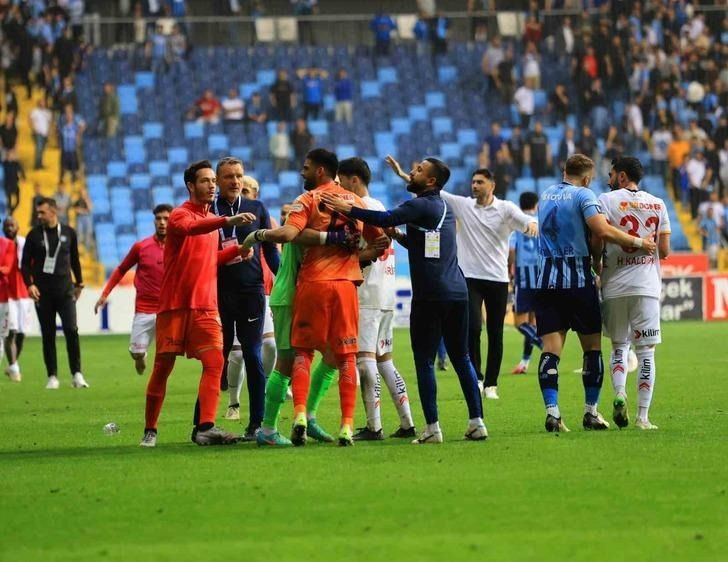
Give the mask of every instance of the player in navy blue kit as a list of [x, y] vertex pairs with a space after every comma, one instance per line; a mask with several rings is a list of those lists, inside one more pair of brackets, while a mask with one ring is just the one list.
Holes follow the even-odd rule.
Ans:
[[[514, 231], [510, 237], [509, 246], [509, 269], [513, 271], [513, 284], [515, 296], [514, 305], [514, 324], [524, 336], [524, 345], [522, 359], [512, 370], [512, 374], [523, 374], [527, 372], [534, 345], [542, 350], [543, 344], [542, 340], [536, 333], [535, 309], [536, 288], [539, 260], [538, 239], [519, 231]], [[519, 205], [522, 211], [529, 215], [535, 215], [538, 207], [538, 194], [530, 191], [520, 194]]]
[[451, 172], [442, 161], [434, 158], [427, 158], [414, 166], [406, 189], [417, 196], [392, 210], [383, 212], [353, 207], [351, 202], [335, 196], [322, 197], [332, 209], [369, 224], [385, 227], [407, 224], [407, 233], [389, 231], [408, 251], [410, 264], [413, 294], [410, 319], [410, 334], [416, 369], [420, 397], [427, 425], [425, 431], [413, 442], [420, 444], [441, 443], [443, 439], [438, 419], [436, 382], [434, 370], [434, 360], [441, 337], [444, 337], [448, 355], [457, 374], [468, 407], [469, 421], [465, 436], [468, 440], [484, 440], [488, 434], [482, 418], [482, 404], [475, 371], [468, 354], [468, 294], [464, 276], [458, 265], [454, 213], [439, 195]]
[[579, 337], [583, 351], [582, 379], [585, 391], [583, 428], [597, 430], [607, 429], [609, 425], [596, 410], [602, 384], [604, 369], [601, 350], [601, 330], [602, 322], [599, 301], [592, 268], [592, 255], [598, 264], [602, 240], [637, 249], [637, 253], [653, 254], [656, 244], [652, 235], [645, 238], [634, 237], [609, 225], [593, 192], [588, 188], [594, 173], [594, 161], [581, 154], [575, 154], [567, 159], [564, 170], [563, 181], [548, 188], [541, 194], [538, 212], [540, 257], [536, 308], [537, 334], [543, 338], [543, 351], [539, 363], [539, 382], [547, 412], [545, 427], [548, 432], [568, 431], [562, 419], [558, 404], [558, 366], [568, 330], [572, 329]]

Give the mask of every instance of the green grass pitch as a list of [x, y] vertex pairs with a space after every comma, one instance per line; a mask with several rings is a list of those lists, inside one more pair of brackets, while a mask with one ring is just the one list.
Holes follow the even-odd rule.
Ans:
[[[664, 325], [664, 343], [657, 351], [658, 372], [652, 418], [661, 429], [648, 433], [631, 428], [598, 433], [581, 431], [583, 391], [579, 375], [571, 372], [581, 364], [577, 339], [571, 334], [561, 366], [561, 407], [572, 433], [558, 436], [543, 432], [544, 413], [535, 373], [536, 356], [526, 377], [507, 374], [520, 356], [521, 337], [508, 329], [499, 401], [484, 404], [490, 439], [483, 443], [462, 442], [467, 412], [452, 370], [438, 375], [440, 415], [446, 442], [440, 446], [416, 446], [394, 439], [344, 449], [316, 444], [293, 450], [259, 450], [253, 443], [221, 448], [200, 448], [189, 442], [190, 420], [199, 374], [197, 363], [181, 359], [170, 381], [156, 449], [140, 450], [146, 377], [136, 376], [126, 350], [126, 337], [82, 337], [84, 372], [92, 388], [73, 391], [62, 350], [61, 390], [46, 392], [39, 340], [31, 338], [23, 355], [23, 383], [0, 382], [0, 561], [52, 560], [246, 560], [588, 560], [725, 560], [728, 543], [728, 368], [725, 324], [682, 323]], [[396, 363], [408, 382], [416, 423], [423, 422], [406, 331], [396, 332]], [[338, 429], [338, 394], [334, 386], [321, 409], [321, 422], [332, 431]], [[384, 389], [383, 412], [386, 432], [395, 429], [395, 412]], [[601, 412], [611, 420], [611, 383], [606, 376]], [[629, 376], [630, 414], [634, 420], [635, 387], [633, 374]], [[122, 428], [117, 435], [105, 435], [101, 427], [112, 420]], [[282, 428], [290, 428], [291, 406], [286, 403]], [[243, 426], [223, 421], [225, 427], [242, 431]], [[363, 409], [359, 400], [356, 420], [361, 421]]]

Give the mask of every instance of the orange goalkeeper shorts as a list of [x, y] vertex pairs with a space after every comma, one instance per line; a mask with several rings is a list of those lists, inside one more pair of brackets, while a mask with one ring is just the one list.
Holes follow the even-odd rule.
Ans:
[[297, 285], [293, 308], [293, 319], [291, 335], [291, 343], [294, 348], [324, 351], [328, 348], [336, 354], [356, 353], [358, 349], [357, 341], [359, 312], [357, 290], [353, 282], [345, 280], [325, 281], [305, 282]]
[[156, 321], [156, 353], [169, 353], [177, 355], [185, 355], [190, 358], [197, 358], [200, 351], [223, 348], [222, 326], [217, 310], [178, 309], [158, 313]]

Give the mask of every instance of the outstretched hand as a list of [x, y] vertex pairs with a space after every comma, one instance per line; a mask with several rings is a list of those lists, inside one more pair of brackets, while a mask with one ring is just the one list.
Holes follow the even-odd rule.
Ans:
[[326, 206], [330, 209], [344, 214], [348, 214], [351, 210], [353, 206], [352, 203], [346, 200], [340, 196], [329, 193], [321, 193], [321, 199]]

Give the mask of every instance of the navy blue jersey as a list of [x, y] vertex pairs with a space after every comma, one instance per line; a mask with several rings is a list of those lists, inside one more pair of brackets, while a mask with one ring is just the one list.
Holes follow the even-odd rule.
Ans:
[[561, 182], [546, 189], [541, 196], [538, 213], [539, 223], [539, 250], [540, 254], [538, 288], [545, 289], [566, 289], [592, 286], [594, 282], [591, 270], [591, 262], [589, 242], [589, 231], [585, 220], [601, 212], [598, 201], [594, 193], [588, 188], [577, 187], [565, 182]]
[[[387, 227], [407, 224], [406, 238], [400, 242], [408, 251], [411, 276], [413, 300], [442, 301], [467, 300], [468, 296], [466, 282], [457, 262], [456, 228], [454, 215], [448, 206], [444, 219], [445, 203], [438, 192], [429, 191], [402, 204], [394, 209], [384, 212], [353, 208], [350, 216], [376, 226]], [[440, 222], [440, 258], [425, 258], [425, 231], [436, 230]]]
[[523, 289], [533, 289], [537, 288], [540, 256], [538, 242], [538, 238], [534, 237], [528, 236], [522, 232], [514, 231], [511, 235], [509, 243], [509, 248], [515, 251], [515, 271], [514, 282], [516, 287]]

